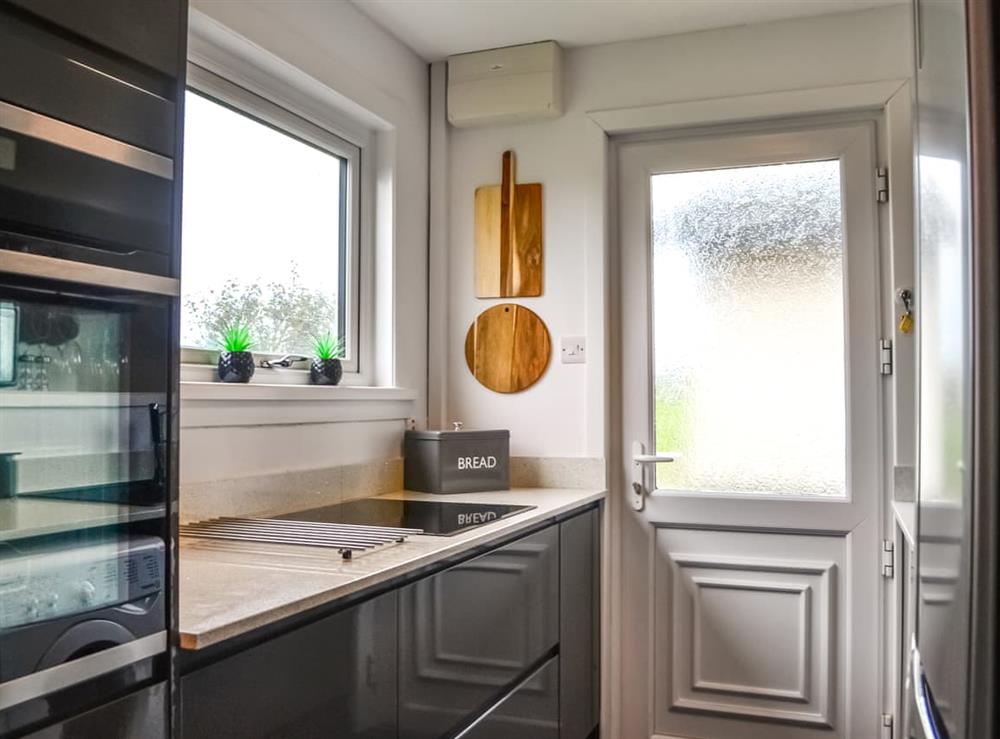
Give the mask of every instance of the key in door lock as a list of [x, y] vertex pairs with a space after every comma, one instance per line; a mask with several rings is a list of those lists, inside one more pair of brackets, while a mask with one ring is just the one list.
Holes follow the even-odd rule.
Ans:
[[899, 331], [904, 334], [909, 334], [913, 331], [914, 325], [914, 321], [912, 308], [913, 302], [913, 295], [911, 290], [907, 288], [901, 288], [897, 293], [897, 297], [904, 307], [904, 312], [899, 316], [898, 327]]

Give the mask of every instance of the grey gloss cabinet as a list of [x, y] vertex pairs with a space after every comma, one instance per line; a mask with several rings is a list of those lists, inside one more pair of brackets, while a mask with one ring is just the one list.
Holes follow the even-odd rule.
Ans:
[[[409, 585], [400, 591], [399, 616], [399, 739], [437, 739], [463, 729], [479, 712], [499, 699], [557, 649], [559, 638], [559, 526], [552, 526]], [[550, 704], [558, 706], [558, 683], [556, 679], [547, 687]]]
[[396, 592], [389, 592], [183, 676], [180, 683], [182, 739], [396, 739]]
[[561, 739], [587, 739], [599, 722], [600, 586], [600, 531], [598, 510], [592, 510], [561, 522], [560, 527], [560, 715]]
[[561, 675], [559, 668], [560, 657], [553, 657], [466, 730], [459, 734], [455, 739], [556, 739], [566, 734], [560, 732], [558, 701], [550, 699], [557, 691]]

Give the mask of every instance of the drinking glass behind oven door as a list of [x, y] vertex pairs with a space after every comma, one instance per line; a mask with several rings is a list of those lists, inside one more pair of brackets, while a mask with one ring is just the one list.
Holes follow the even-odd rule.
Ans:
[[23, 278], [0, 277], [0, 689], [0, 717], [25, 716], [28, 723], [59, 713], [45, 686], [58, 686], [61, 695], [94, 680], [88, 669], [108, 676], [108, 663], [130, 671], [142, 659], [147, 664], [165, 649], [167, 520], [169, 423], [170, 299], [96, 287], [68, 287]]
[[17, 306], [13, 303], [0, 303], [0, 387], [7, 387], [15, 384], [16, 353], [18, 318]]
[[169, 308], [166, 300], [94, 290], [92, 295], [0, 286], [0, 454], [15, 455], [16, 476], [0, 490], [0, 498], [22, 501], [76, 501], [162, 507], [165, 501], [163, 448], [167, 402], [169, 351]]

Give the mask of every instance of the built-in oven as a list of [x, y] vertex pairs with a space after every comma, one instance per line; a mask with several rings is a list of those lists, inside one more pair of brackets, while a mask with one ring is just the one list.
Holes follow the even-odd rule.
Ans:
[[176, 273], [172, 255], [177, 80], [138, 65], [125, 63], [120, 56], [68, 34], [54, 34], [21, 5], [0, 0], [0, 250], [69, 260], [167, 276]]
[[22, 274], [0, 251], [0, 737], [17, 736], [166, 680], [169, 613], [169, 511], [175, 457], [174, 328], [176, 281], [27, 254], [37, 274]]

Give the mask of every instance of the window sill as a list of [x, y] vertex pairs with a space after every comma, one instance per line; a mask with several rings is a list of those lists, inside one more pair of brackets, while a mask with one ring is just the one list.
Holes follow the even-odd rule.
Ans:
[[247, 383], [237, 383], [182, 381], [180, 385], [181, 401], [320, 401], [331, 402], [347, 400], [358, 401], [411, 401], [417, 398], [416, 391], [405, 388], [344, 385], [328, 386], [255, 382]]
[[327, 386], [257, 383], [244, 384], [213, 382], [182, 381], [180, 385], [181, 410], [180, 415], [180, 428], [208, 428], [250, 426], [322, 424], [386, 421], [403, 423], [414, 416], [413, 402], [417, 397], [417, 392], [408, 388], [357, 386]]

